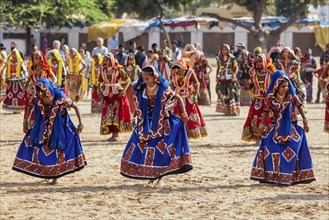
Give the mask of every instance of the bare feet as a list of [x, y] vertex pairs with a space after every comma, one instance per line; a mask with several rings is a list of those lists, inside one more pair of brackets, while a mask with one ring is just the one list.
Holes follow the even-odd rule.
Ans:
[[57, 182], [57, 178], [56, 178], [54, 179], [53, 180], [50, 184], [49, 182], [50, 185], [55, 185], [59, 182]]
[[157, 182], [153, 187], [154, 188], [159, 188], [157, 189], [162, 188], [163, 184], [162, 178], [159, 178]]
[[111, 138], [108, 139], [108, 141], [113, 142], [118, 141], [119, 135], [117, 134], [113, 134]]

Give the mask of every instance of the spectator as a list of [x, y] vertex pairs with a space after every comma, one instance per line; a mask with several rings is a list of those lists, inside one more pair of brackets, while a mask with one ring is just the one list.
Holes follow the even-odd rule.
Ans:
[[312, 103], [312, 98], [313, 100], [312, 93], [312, 89], [313, 83], [312, 85], [313, 79], [313, 73], [316, 69], [316, 63], [315, 59], [312, 55], [312, 50], [309, 48], [307, 48], [305, 54], [301, 59], [301, 78], [305, 85], [306, 87], [306, 82], [308, 83], [309, 87], [309, 88], [306, 92], [306, 100], [308, 103]]
[[115, 35], [110, 39], [108, 41], [108, 49], [109, 51], [116, 50], [118, 49], [118, 45], [119, 45], [117, 40], [116, 39]]
[[108, 54], [108, 48], [107, 48], [104, 46], [103, 45], [104, 42], [103, 38], [98, 38], [97, 41], [97, 47], [94, 48], [92, 52], [92, 56], [98, 53], [100, 53], [103, 57], [107, 52]]
[[135, 59], [136, 63], [141, 69], [145, 66], [146, 62], [146, 56], [144, 52], [144, 48], [143, 46], [139, 46], [137, 49], [137, 53], [135, 55]]
[[154, 54], [158, 54], [159, 50], [158, 49], [158, 44], [154, 43], [153, 43], [151, 47], [152, 47], [152, 53]]
[[280, 54], [283, 49], [283, 45], [280, 40], [278, 41], [277, 41], [276, 45], [271, 48], [268, 54], [268, 57], [270, 57], [272, 61], [272, 63], [275, 63], [277, 59], [279, 54]]
[[119, 51], [115, 54], [116, 58], [120, 65], [123, 65], [121, 66], [125, 65], [126, 57], [127, 59], [127, 54], [125, 52], [125, 46], [124, 44], [120, 44], [118, 50]]
[[178, 40], [178, 47], [180, 48], [184, 48], [185, 46], [185, 42], [182, 34], [181, 34]]
[[[64, 62], [65, 64], [66, 58], [66, 57], [63, 51], [60, 49], [61, 43], [59, 40], [54, 40], [53, 43], [53, 49], [57, 49], [59, 51], [60, 55], [60, 56]], [[47, 59], [48, 61], [50, 57], [48, 56], [50, 55], [47, 55]]]
[[180, 60], [182, 57], [182, 53], [180, 49], [178, 47], [178, 42], [176, 41], [172, 41], [172, 60], [175, 61]]
[[168, 40], [163, 40], [161, 49], [165, 51], [166, 55], [170, 58], [172, 57], [172, 51], [169, 47], [169, 43]]
[[234, 52], [234, 56], [236, 57], [238, 63], [239, 62], [242, 60], [243, 56], [243, 50], [245, 50], [245, 44], [243, 42], [239, 42], [236, 46], [237, 47], [237, 51]]
[[135, 55], [136, 53], [136, 42], [135, 41], [131, 41], [129, 44], [129, 49], [124, 52], [128, 55], [128, 56], [132, 54]]

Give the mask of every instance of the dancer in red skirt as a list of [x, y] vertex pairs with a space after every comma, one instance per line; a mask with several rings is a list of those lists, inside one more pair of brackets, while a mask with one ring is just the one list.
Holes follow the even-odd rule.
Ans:
[[26, 102], [26, 98], [24, 94], [24, 85], [26, 81], [28, 74], [22, 58], [18, 50], [14, 48], [11, 52], [7, 61], [5, 69], [1, 70], [5, 73], [5, 79], [8, 86], [6, 90], [6, 95], [2, 107], [4, 110], [9, 111], [16, 113], [23, 112]]
[[[172, 68], [172, 85], [175, 92], [183, 98], [188, 118], [187, 127], [186, 127], [188, 138], [199, 138], [204, 137], [208, 135], [205, 122], [204, 123], [203, 117], [199, 109], [198, 104], [198, 93], [200, 85], [194, 72], [184, 60], [174, 61]], [[179, 105], [175, 104], [174, 110], [174, 114], [178, 117], [182, 115], [181, 109]]]
[[[270, 82], [270, 77], [275, 69], [274, 65], [268, 60], [264, 54], [258, 54], [254, 62], [254, 64], [250, 71], [250, 89], [251, 87], [250, 93], [253, 98], [253, 100], [249, 110], [248, 116], [243, 128], [242, 138], [241, 139], [248, 142], [257, 142], [261, 135], [261, 131], [258, 129], [261, 123], [264, 105], [265, 105], [266, 96], [265, 94], [269, 86]], [[265, 123], [267, 127], [270, 122], [269, 117]]]
[[[327, 67], [323, 74], [322, 75], [320, 79], [320, 86], [322, 90], [323, 96], [323, 97], [326, 101], [325, 116], [324, 132], [329, 133], [329, 62], [327, 62]], [[324, 80], [327, 79], [327, 84], [325, 87], [325, 83]]]
[[119, 136], [119, 132], [128, 132], [132, 131], [131, 115], [127, 98], [125, 93], [131, 81], [127, 74], [123, 70], [112, 53], [106, 53], [103, 60], [102, 71], [99, 78], [99, 88], [103, 96], [101, 126], [101, 135], [113, 134], [109, 141], [117, 141]]

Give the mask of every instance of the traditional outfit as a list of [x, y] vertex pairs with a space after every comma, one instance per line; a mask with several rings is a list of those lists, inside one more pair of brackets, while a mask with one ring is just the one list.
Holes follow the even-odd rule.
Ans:
[[327, 67], [326, 69], [320, 78], [321, 81], [325, 81], [323, 80], [327, 79], [327, 84], [325, 85], [325, 89], [323, 89], [323, 93], [327, 96], [325, 96], [326, 98], [325, 117], [324, 128], [324, 132], [329, 133], [329, 62], [327, 63]]
[[[52, 71], [55, 75], [57, 79], [56, 85], [63, 89], [66, 94], [67, 94], [66, 87], [65, 89], [65, 84], [67, 73], [66, 74], [65, 64], [62, 58], [61, 57], [60, 52], [56, 49], [54, 49], [50, 51], [50, 57], [48, 61], [48, 65], [50, 66]], [[53, 62], [52, 60], [56, 58], [57, 62]]]
[[235, 77], [235, 73], [237, 68], [237, 62], [235, 57], [229, 52], [231, 48], [225, 44], [221, 47], [227, 48], [228, 52], [227, 56], [225, 58], [221, 51], [218, 57], [216, 57], [218, 66], [216, 75], [217, 79], [216, 91], [218, 96], [217, 104], [216, 109], [217, 112], [225, 113], [227, 115], [231, 115], [236, 116], [240, 114], [240, 85]]
[[[196, 95], [199, 88], [199, 82], [198, 82], [194, 72], [184, 61], [180, 60], [181, 61], [175, 61], [172, 67], [176, 67], [176, 66], [185, 71], [184, 76], [181, 76], [177, 73], [172, 73], [172, 81], [173, 87], [176, 93], [181, 96], [184, 102], [187, 115], [189, 119], [186, 126], [187, 134], [189, 138], [199, 138], [204, 137], [208, 135], [205, 122], [202, 115], [197, 103], [197, 97]], [[180, 107], [175, 100], [174, 109], [174, 114], [179, 118], [182, 113]], [[192, 78], [194, 78], [194, 83], [192, 79]]]
[[68, 71], [67, 82], [68, 97], [77, 102], [81, 100], [82, 99], [81, 95], [82, 95], [83, 84], [83, 80], [84, 74], [80, 73], [81, 67], [82, 64], [83, 66], [83, 61], [80, 54], [79, 53], [76, 49], [72, 48], [71, 50], [75, 51], [75, 56], [70, 55], [67, 62]]
[[128, 56], [125, 62], [124, 70], [127, 74], [128, 76], [131, 80], [131, 82], [126, 92], [126, 94], [129, 104], [131, 113], [134, 114], [136, 107], [136, 93], [133, 88], [134, 83], [135, 83], [141, 74], [141, 68], [137, 65], [136, 65], [134, 60], [134, 64], [132, 66], [128, 66], [128, 60], [132, 59], [135, 60], [134, 57], [132, 57]]
[[249, 55], [249, 52], [245, 50], [243, 50], [242, 53], [243, 54], [242, 59], [239, 63], [239, 67], [238, 76], [239, 83], [241, 87], [240, 96], [240, 105], [243, 106], [250, 106], [251, 100], [250, 92], [249, 88], [250, 86], [249, 82], [250, 78], [250, 74], [249, 74], [251, 66]]
[[[266, 104], [263, 111], [268, 111], [272, 113], [271, 124], [267, 127], [254, 161], [250, 179], [261, 181], [259, 182], [266, 182], [287, 185], [304, 182], [305, 183], [310, 182], [315, 180], [312, 164], [312, 160], [305, 133], [302, 127], [297, 124], [297, 118], [295, 112], [295, 108], [302, 105], [295, 93], [295, 89], [290, 81], [288, 76], [282, 71], [277, 71], [272, 74], [271, 83], [266, 93], [267, 97]], [[286, 79], [289, 83], [289, 89], [282, 104], [275, 95], [280, 85]]]
[[280, 55], [277, 62], [276, 63], [276, 68], [279, 70], [283, 70], [288, 76], [292, 84], [296, 90], [296, 94], [301, 101], [302, 101], [304, 105], [303, 104], [304, 111], [306, 108], [306, 91], [305, 86], [301, 79], [300, 78], [300, 64], [298, 60], [291, 57], [289, 62], [285, 62], [282, 56], [283, 55]]
[[52, 99], [52, 104], [50, 105], [43, 104], [39, 96], [36, 94], [33, 101], [35, 122], [33, 126], [26, 134], [18, 150], [12, 169], [29, 175], [50, 179], [57, 178], [82, 169], [86, 164], [86, 160], [81, 145], [79, 136], [73, 123], [66, 110], [66, 109], [72, 106], [72, 101], [64, 95], [64, 91], [46, 79], [42, 78], [36, 84], [37, 87], [44, 92]]
[[211, 105], [210, 96], [210, 91], [208, 90], [209, 84], [208, 86], [209, 80], [209, 75], [207, 72], [207, 66], [208, 61], [202, 57], [201, 56], [200, 60], [195, 62], [193, 68], [195, 74], [200, 84], [199, 91], [198, 100], [198, 104], [200, 105], [204, 105], [209, 106]]
[[[30, 60], [32, 64], [29, 68], [29, 77], [26, 84], [26, 91], [25, 93], [26, 97], [26, 101], [24, 115], [24, 119], [29, 121], [28, 122], [28, 128], [32, 127], [34, 120], [34, 114], [32, 113], [31, 117], [27, 119], [27, 115], [26, 115], [29, 104], [33, 106], [32, 102], [35, 94], [35, 84], [38, 80], [42, 78], [46, 78], [50, 80], [54, 83], [56, 83], [57, 79], [55, 75], [53, 73], [50, 66], [48, 65], [43, 53], [39, 50], [36, 50], [31, 56]], [[35, 65], [33, 60], [37, 58], [38, 57], [42, 58], [41, 59], [41, 64], [39, 65]]]
[[97, 53], [93, 56], [97, 56], [97, 64], [95, 58], [92, 62], [91, 66], [91, 70], [90, 83], [92, 87], [91, 107], [91, 113], [101, 113], [102, 111], [102, 101], [100, 97], [99, 96], [100, 92], [98, 86], [99, 85], [98, 80], [99, 77], [101, 72], [103, 59], [102, 55], [99, 53]]
[[137, 123], [129, 141], [124, 151], [121, 161], [121, 166], [120, 170], [122, 175], [130, 178], [141, 179], [157, 179], [166, 175], [184, 173], [192, 170], [192, 161], [185, 129], [182, 121], [169, 112], [167, 112], [168, 101], [174, 99], [175, 93], [170, 89], [167, 81], [162, 77], [160, 72], [155, 67], [147, 66], [152, 68], [155, 75], [155, 79], [158, 86], [155, 98], [146, 96], [146, 85], [140, 77], [134, 87], [137, 92], [136, 96], [138, 101], [137, 112]]
[[132, 130], [131, 115], [129, 105], [126, 95], [126, 93], [119, 97], [119, 93], [123, 91], [122, 85], [130, 82], [130, 80], [126, 73], [123, 70], [121, 64], [120, 66], [112, 53], [108, 53], [104, 55], [111, 60], [112, 66], [108, 67], [104, 65], [102, 67], [102, 71], [99, 77], [99, 89], [103, 96], [102, 111], [100, 134], [105, 135], [117, 133], [122, 132], [128, 132]]
[[[270, 77], [275, 69], [274, 65], [268, 60], [264, 54], [258, 54], [256, 59], [261, 60], [262, 66], [258, 66], [257, 61], [253, 66], [250, 71], [250, 89], [251, 87], [250, 93], [253, 99], [252, 103], [250, 106], [248, 116], [243, 128], [242, 138], [241, 139], [248, 142], [256, 142], [257, 138], [261, 136], [261, 132], [259, 129], [262, 119], [263, 110], [265, 105], [266, 96], [265, 94], [269, 86], [270, 82]], [[265, 121], [265, 126], [268, 126], [270, 122], [269, 118]]]
[[171, 81], [171, 77], [170, 73], [171, 75], [170, 69], [171, 67], [170, 58], [165, 55], [167, 54], [164, 54], [164, 58], [158, 60], [157, 62], [158, 66], [157, 67], [161, 74], [166, 80]]
[[5, 50], [1, 50], [0, 53], [0, 103], [5, 99], [6, 89], [7, 85], [5, 81], [5, 72], [3, 70], [5, 69], [6, 59], [6, 55]]
[[[6, 95], [2, 107], [5, 110], [13, 112], [20, 112], [24, 111], [24, 109], [26, 102], [26, 97], [24, 94], [24, 83], [28, 75], [25, 66], [18, 50], [17, 49], [13, 49], [7, 61], [6, 68], [6, 79], [8, 86], [6, 90]], [[15, 61], [14, 61], [12, 53], [15, 53], [16, 57], [17, 57]]]

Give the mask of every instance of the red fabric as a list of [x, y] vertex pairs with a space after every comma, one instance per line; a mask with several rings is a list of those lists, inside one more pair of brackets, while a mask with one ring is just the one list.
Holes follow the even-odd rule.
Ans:
[[[25, 98], [26, 96], [24, 93], [23, 87], [21, 82], [9, 82], [9, 85], [6, 91], [6, 97], [3, 103], [7, 108], [5, 109], [19, 110], [23, 110], [25, 106], [26, 102]], [[16, 101], [17, 99], [17, 103]]]
[[98, 95], [97, 92], [97, 87], [93, 87], [92, 92], [91, 110], [94, 111], [99, 111], [99, 106], [102, 101]]
[[[249, 109], [248, 116], [246, 121], [244, 125], [244, 128], [251, 126], [252, 119], [256, 116], [257, 118], [256, 127], [259, 127], [261, 123], [262, 115], [265, 104], [265, 100], [261, 100], [261, 107], [258, 109], [255, 108], [255, 104], [257, 99], [254, 99]], [[268, 117], [265, 122], [265, 126], [268, 126], [270, 122], [270, 118]]]

